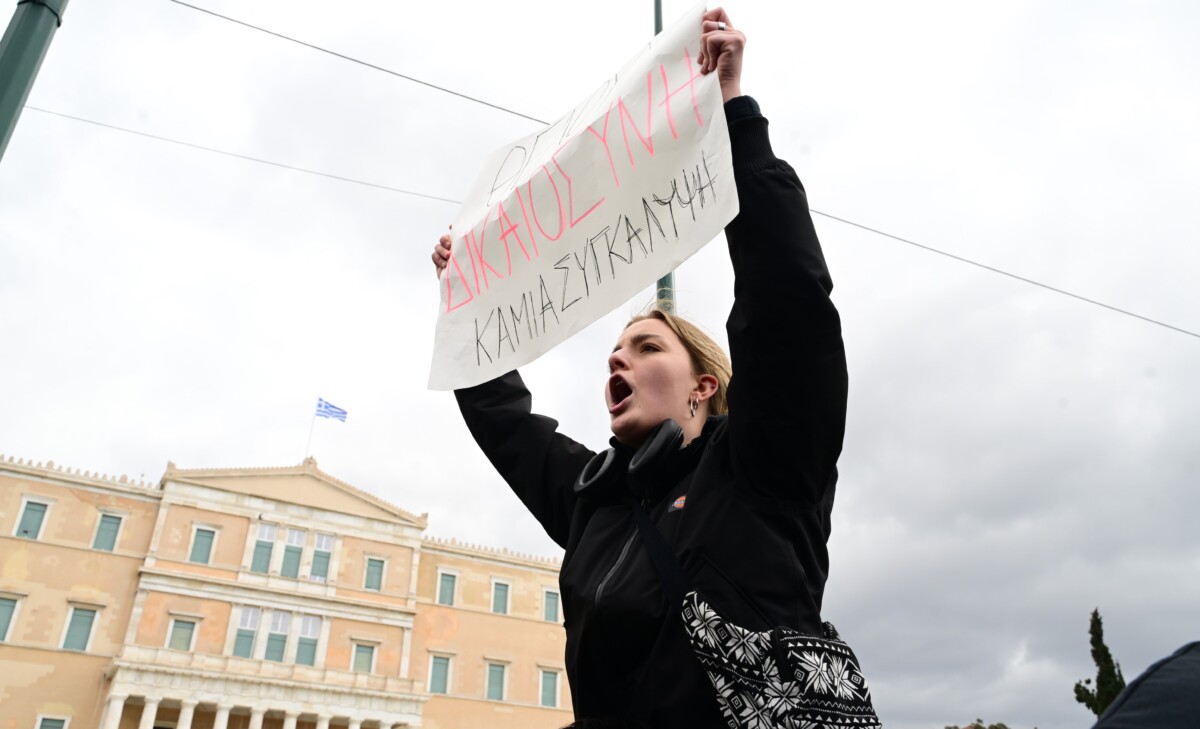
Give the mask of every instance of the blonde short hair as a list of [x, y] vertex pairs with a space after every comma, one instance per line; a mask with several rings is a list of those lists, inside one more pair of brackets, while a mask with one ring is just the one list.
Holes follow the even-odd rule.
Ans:
[[717, 390], [709, 400], [709, 415], [723, 415], [728, 413], [728, 404], [727, 393], [732, 374], [731, 362], [724, 350], [709, 336], [698, 327], [682, 317], [659, 308], [653, 308], [644, 314], [634, 317], [626, 324], [626, 328], [637, 322], [650, 319], [656, 319], [667, 325], [676, 335], [689, 353], [694, 373], [714, 376], [717, 380]]

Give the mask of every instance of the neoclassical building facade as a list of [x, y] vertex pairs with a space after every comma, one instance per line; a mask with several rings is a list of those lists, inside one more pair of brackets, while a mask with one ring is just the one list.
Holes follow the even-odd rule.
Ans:
[[556, 561], [425, 537], [428, 516], [408, 512], [322, 472], [312, 458], [293, 468], [181, 469], [170, 464], [159, 482], [150, 484], [0, 457], [0, 729], [394, 729], [400, 727], [561, 727], [572, 719], [565, 679]]

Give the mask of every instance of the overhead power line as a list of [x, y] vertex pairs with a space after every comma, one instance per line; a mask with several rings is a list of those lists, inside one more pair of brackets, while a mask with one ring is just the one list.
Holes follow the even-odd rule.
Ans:
[[[275, 167], [388, 191], [452, 204], [461, 205], [461, 201], [415, 191], [370, 182], [281, 163], [153, 134], [28, 105], [28, 109], [141, 137]], [[1200, 339], [1200, 334], [1034, 280], [871, 227], [837, 216], [810, 208], [811, 213], [863, 230], [1031, 285], [1183, 334]]]
[[511, 109], [404, 74], [307, 42], [200, 7], [178, 0], [168, 0], [174, 3], [293, 43], [375, 70], [471, 101], [543, 125], [547, 122]]
[[836, 216], [809, 208], [812, 213], [855, 227], [964, 263], [1041, 288], [1091, 304], [1153, 324], [1200, 339], [1200, 334], [1092, 299], [984, 264], [864, 225]]
[[369, 182], [277, 162], [148, 133], [29, 105], [25, 105], [27, 109], [97, 126], [147, 138], [244, 160], [337, 180], [448, 203], [461, 204], [460, 201], [419, 192]]

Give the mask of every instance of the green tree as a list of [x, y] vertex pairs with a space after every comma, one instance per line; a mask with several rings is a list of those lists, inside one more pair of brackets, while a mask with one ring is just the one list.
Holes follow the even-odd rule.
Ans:
[[1097, 668], [1097, 672], [1094, 689], [1090, 687], [1093, 680], [1087, 679], [1074, 685], [1074, 692], [1077, 702], [1083, 704], [1097, 716], [1101, 715], [1126, 685], [1119, 664], [1115, 662], [1110, 651], [1104, 642], [1102, 620], [1097, 607], [1091, 614], [1089, 630], [1092, 656]]

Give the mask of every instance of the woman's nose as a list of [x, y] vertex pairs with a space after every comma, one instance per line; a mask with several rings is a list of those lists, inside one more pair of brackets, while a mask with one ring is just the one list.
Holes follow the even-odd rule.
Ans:
[[617, 350], [612, 353], [608, 359], [608, 367], [610, 373], [615, 372], [621, 369], [627, 369], [629, 365], [627, 360], [624, 355], [623, 350]]

